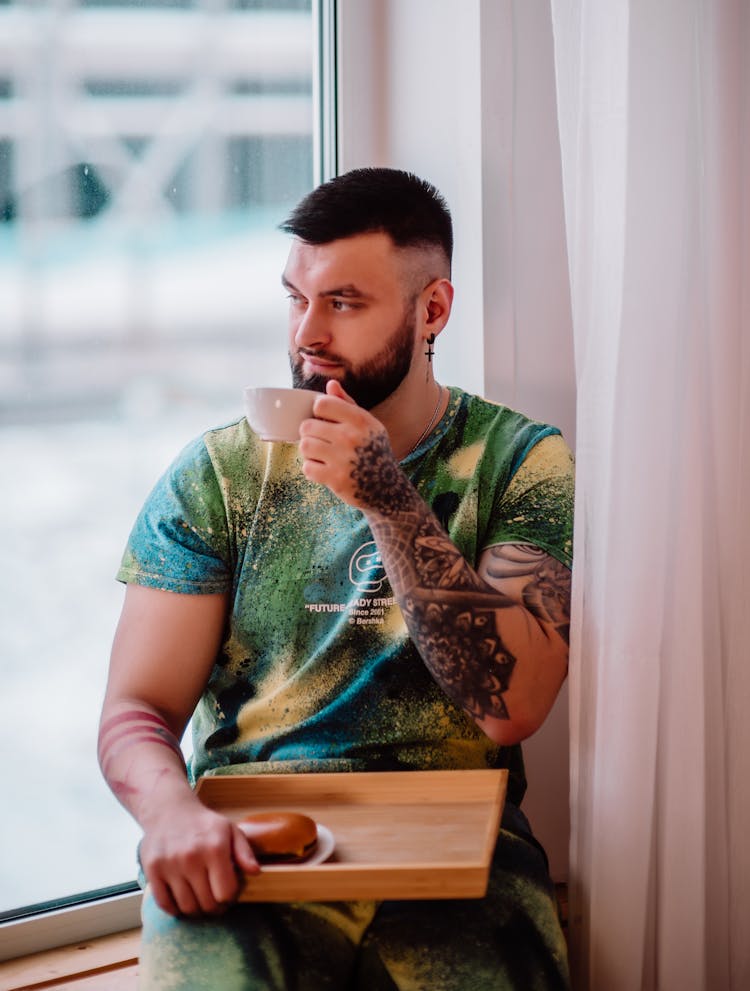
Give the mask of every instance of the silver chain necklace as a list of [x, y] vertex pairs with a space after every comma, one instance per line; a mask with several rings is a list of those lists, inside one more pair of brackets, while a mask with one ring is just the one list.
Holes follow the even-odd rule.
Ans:
[[407, 458], [417, 449], [429, 434], [433, 427], [437, 417], [438, 411], [442, 400], [443, 388], [440, 384], [438, 387], [438, 398], [432, 415], [427, 425], [415, 443], [404, 457]]

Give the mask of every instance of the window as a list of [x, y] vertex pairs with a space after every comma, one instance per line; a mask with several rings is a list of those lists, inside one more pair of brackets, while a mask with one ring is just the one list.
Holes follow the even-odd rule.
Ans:
[[138, 830], [107, 790], [96, 765], [95, 740], [110, 645], [123, 594], [113, 577], [133, 518], [155, 479], [179, 448], [203, 428], [240, 416], [242, 387], [252, 381], [286, 380], [284, 299], [278, 282], [287, 243], [274, 229], [313, 181], [313, 14], [311, 0], [108, 0], [0, 2], [0, 457], [1, 465], [0, 665], [4, 701], [0, 732], [4, 771], [0, 843], [0, 913], [133, 880]]

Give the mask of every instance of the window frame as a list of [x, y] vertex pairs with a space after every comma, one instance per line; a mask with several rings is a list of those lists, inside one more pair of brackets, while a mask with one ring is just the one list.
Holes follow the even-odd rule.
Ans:
[[338, 0], [312, 0], [312, 16], [316, 31], [316, 39], [313, 72], [313, 182], [315, 186], [337, 175], [339, 159], [339, 133], [338, 94], [339, 32], [340, 10]]
[[135, 884], [118, 886], [137, 889], [113, 892], [111, 888], [91, 893], [91, 900], [81, 901], [86, 895], [71, 896], [71, 903], [55, 909], [61, 900], [36, 907], [36, 912], [27, 915], [28, 909], [20, 909], [24, 914], [0, 925], [0, 962], [46, 950], [127, 930], [140, 926], [140, 913], [142, 894]]

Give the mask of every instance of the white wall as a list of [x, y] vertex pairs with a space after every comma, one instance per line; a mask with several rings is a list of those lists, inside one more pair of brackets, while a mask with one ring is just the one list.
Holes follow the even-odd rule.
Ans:
[[[457, 290], [452, 320], [439, 342], [435, 364], [438, 377], [558, 425], [573, 446], [575, 426], [574, 372], [555, 96], [555, 84], [549, 0], [341, 0], [339, 48], [339, 171], [365, 165], [387, 165], [410, 169], [433, 181], [445, 195], [453, 213], [456, 238], [453, 279]], [[569, 827], [568, 800], [567, 694], [564, 690], [545, 726], [524, 746], [530, 783], [525, 809], [548, 852], [554, 877], [566, 877]]]
[[[482, 335], [483, 308], [481, 138], [481, 103], [479, 63], [475, 56], [479, 41], [479, 4], [474, 0], [461, 0], [461, 4], [431, 0], [385, 0], [372, 6], [362, 0], [343, 4], [343, 19], [369, 8], [368, 36], [361, 45], [342, 44], [343, 65], [340, 89], [343, 113], [340, 171], [363, 165], [382, 164], [411, 170], [433, 182], [445, 194], [454, 218], [457, 248], [454, 258], [453, 282], [459, 287], [450, 324], [437, 343], [435, 365], [436, 375], [444, 381], [480, 393], [485, 389]], [[375, 125], [376, 133], [363, 140], [362, 131], [369, 118]], [[460, 7], [460, 15], [446, 21], [446, 11]], [[379, 60], [372, 59], [376, 41], [382, 44]], [[360, 52], [365, 50], [364, 63], [358, 61]]]

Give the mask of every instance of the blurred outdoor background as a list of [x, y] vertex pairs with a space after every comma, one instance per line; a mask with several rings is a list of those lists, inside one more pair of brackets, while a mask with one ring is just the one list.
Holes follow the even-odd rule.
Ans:
[[138, 830], [104, 787], [96, 763], [96, 729], [110, 646], [124, 591], [113, 578], [134, 516], [157, 477], [180, 448], [201, 430], [242, 415], [242, 387], [251, 383], [286, 384], [285, 302], [279, 279], [288, 244], [275, 228], [313, 183], [313, 27], [310, 0], [35, 0], [0, 2], [0, 635], [2, 802], [0, 821], [0, 912], [133, 879]]

